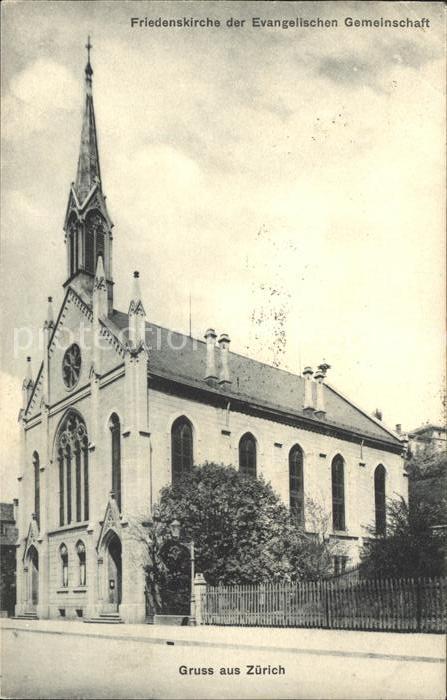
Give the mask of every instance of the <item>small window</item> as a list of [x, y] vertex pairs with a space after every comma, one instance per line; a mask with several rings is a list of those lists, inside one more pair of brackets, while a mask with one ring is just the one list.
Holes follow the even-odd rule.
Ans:
[[239, 469], [241, 473], [256, 478], [257, 466], [256, 441], [254, 437], [251, 433], [247, 433], [240, 438], [239, 447]]
[[60, 547], [61, 569], [61, 583], [62, 587], [68, 587], [68, 551], [66, 545], [62, 544]]
[[333, 558], [334, 575], [338, 575], [342, 574], [346, 571], [349, 559], [346, 555], [335, 555]]
[[76, 546], [77, 556], [78, 554], [79, 574], [79, 586], [86, 586], [86, 552], [84, 543], [81, 541], [79, 541]]

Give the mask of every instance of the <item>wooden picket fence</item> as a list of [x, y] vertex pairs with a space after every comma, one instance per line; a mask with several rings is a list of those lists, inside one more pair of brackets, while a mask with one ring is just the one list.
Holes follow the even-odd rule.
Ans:
[[207, 587], [202, 599], [202, 624], [215, 625], [296, 627], [305, 627], [337, 629], [417, 632], [445, 632], [447, 628], [446, 594], [447, 578], [393, 579], [353, 579], [349, 577], [315, 582], [275, 583], [260, 585], [240, 585]]

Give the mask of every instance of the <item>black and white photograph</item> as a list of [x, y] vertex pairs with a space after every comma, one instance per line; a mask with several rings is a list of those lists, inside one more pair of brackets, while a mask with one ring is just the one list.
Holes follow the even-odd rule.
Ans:
[[4, 0], [1, 6], [1, 296], [0, 571], [1, 697], [41, 699], [286, 699], [443, 700], [446, 686], [447, 552], [445, 153], [446, 5], [442, 2], [183, 0]]

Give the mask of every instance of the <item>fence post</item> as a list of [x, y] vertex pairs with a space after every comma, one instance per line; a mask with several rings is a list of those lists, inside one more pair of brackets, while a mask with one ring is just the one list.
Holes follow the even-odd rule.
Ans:
[[328, 581], [322, 581], [323, 585], [322, 590], [324, 598], [324, 607], [325, 623], [325, 627], [328, 628], [330, 627], [329, 610], [329, 587], [330, 585]]
[[420, 586], [421, 578], [415, 579], [416, 609], [416, 629], [419, 633], [421, 630], [422, 607], [421, 602], [421, 588]]
[[204, 576], [200, 573], [196, 573], [194, 578], [194, 582], [193, 586], [194, 590], [195, 606], [195, 613], [196, 625], [200, 625], [204, 624], [203, 618], [204, 616], [204, 598], [206, 591], [206, 582]]

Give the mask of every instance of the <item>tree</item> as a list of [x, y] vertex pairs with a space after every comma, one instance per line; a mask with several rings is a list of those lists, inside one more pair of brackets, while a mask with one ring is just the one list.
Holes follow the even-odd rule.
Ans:
[[[171, 530], [172, 521], [178, 520], [182, 525], [181, 542], [195, 542], [196, 569], [204, 574], [208, 584], [253, 584], [278, 580], [317, 579], [328, 573], [331, 563], [331, 548], [328, 541], [316, 533], [308, 534], [291, 518], [289, 510], [262, 477], [256, 479], [241, 473], [232, 467], [207, 463], [203, 466], [195, 467], [174, 484], [164, 488], [154, 509], [154, 516], [148, 532], [151, 563], [147, 567], [149, 596], [156, 608], [177, 607], [176, 592], [182, 589], [182, 599], [186, 599], [189, 560], [180, 554], [181, 547], [176, 543]], [[313, 514], [315, 521], [320, 515], [316, 507]]]
[[443, 549], [443, 537], [437, 532], [436, 528], [441, 518], [442, 504], [433, 504], [425, 501], [411, 500], [409, 504], [401, 497], [388, 503], [387, 533], [385, 537], [372, 538], [365, 543], [362, 554], [362, 574], [371, 577], [431, 577], [445, 575], [445, 559]]

